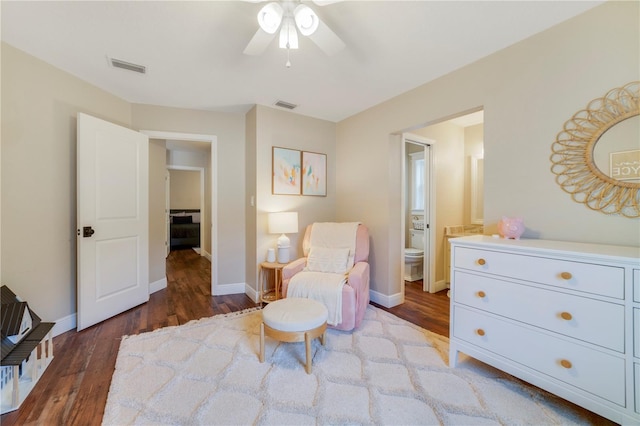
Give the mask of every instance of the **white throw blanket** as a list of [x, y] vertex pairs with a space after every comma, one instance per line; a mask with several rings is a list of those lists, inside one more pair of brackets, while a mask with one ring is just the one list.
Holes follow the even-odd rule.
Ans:
[[327, 307], [328, 313], [327, 324], [336, 326], [342, 322], [342, 293], [343, 287], [346, 282], [346, 275], [342, 274], [329, 273], [309, 271], [303, 271], [294, 275], [290, 280], [287, 291], [287, 298], [292, 297], [309, 298], [321, 302]]
[[310, 247], [316, 247], [339, 248], [349, 248], [349, 261], [347, 266], [348, 270], [352, 268], [354, 263], [356, 240], [356, 235], [359, 222], [353, 222], [335, 223], [330, 222], [326, 223], [313, 223], [310, 238]]

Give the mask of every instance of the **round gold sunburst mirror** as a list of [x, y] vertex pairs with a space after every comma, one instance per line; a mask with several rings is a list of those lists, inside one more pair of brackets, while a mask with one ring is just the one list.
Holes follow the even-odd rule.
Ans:
[[585, 109], [578, 112], [565, 124], [552, 146], [551, 169], [556, 176], [556, 181], [562, 189], [570, 194], [574, 201], [586, 204], [589, 208], [608, 214], [616, 214], [633, 218], [640, 217], [640, 82], [634, 81], [622, 87], [611, 90], [603, 97], [591, 101]]

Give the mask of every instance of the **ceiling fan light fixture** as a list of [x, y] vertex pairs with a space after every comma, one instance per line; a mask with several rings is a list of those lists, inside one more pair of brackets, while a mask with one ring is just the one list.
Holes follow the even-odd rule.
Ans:
[[269, 34], [274, 34], [277, 30], [281, 23], [284, 11], [281, 5], [275, 2], [271, 2], [266, 5], [259, 11], [258, 16], [258, 21], [260, 28]]
[[295, 8], [294, 12], [295, 22], [298, 29], [304, 36], [308, 36], [313, 34], [317, 30], [319, 23], [319, 19], [315, 12], [309, 7], [305, 5], [301, 4]]
[[298, 38], [295, 23], [294, 25], [293, 19], [289, 17], [285, 17], [283, 20], [279, 38], [279, 47], [287, 49], [298, 49]]

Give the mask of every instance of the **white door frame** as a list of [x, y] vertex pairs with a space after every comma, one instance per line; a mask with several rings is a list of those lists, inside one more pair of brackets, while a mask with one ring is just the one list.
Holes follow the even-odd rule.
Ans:
[[165, 170], [165, 247], [166, 251], [165, 258], [170, 254], [170, 191], [170, 175], [168, 170]]
[[[406, 231], [405, 209], [406, 203], [406, 193], [408, 185], [406, 175], [406, 143], [409, 142], [425, 146], [425, 166], [429, 169], [424, 178], [428, 180], [428, 185], [425, 185], [425, 191], [424, 198], [427, 205], [428, 211], [425, 210], [425, 217], [428, 213], [428, 220], [425, 226], [429, 225], [428, 240], [424, 243], [425, 253], [423, 264], [423, 269], [429, 272], [423, 275], [423, 291], [436, 292], [435, 274], [435, 262], [436, 252], [435, 248], [436, 226], [436, 207], [435, 187], [436, 189], [434, 168], [436, 157], [436, 141], [409, 133], [403, 133], [401, 141], [401, 151], [402, 165], [401, 169], [402, 179], [400, 203], [402, 212], [400, 224], [401, 246], [400, 252], [402, 257], [399, 262], [402, 266], [401, 271], [402, 295], [404, 300], [404, 260], [406, 243], [405, 235]], [[426, 149], [427, 145], [431, 149]]]
[[[217, 220], [218, 216], [217, 187], [217, 135], [184, 133], [167, 131], [141, 130], [140, 132], [147, 135], [151, 139], [162, 139], [190, 141], [207, 142], [211, 144], [211, 156], [210, 160], [211, 168], [210, 172], [211, 194], [211, 204], [209, 208], [211, 220], [210, 228], [211, 242], [211, 278], [211, 289], [212, 295], [218, 294], [218, 238], [217, 234], [218, 226]], [[204, 191], [204, 173], [202, 173], [201, 184], [202, 191]], [[200, 204], [204, 207], [204, 194]], [[201, 242], [202, 238], [203, 226], [201, 226]], [[201, 255], [204, 250], [201, 245]]]
[[[209, 210], [205, 204], [205, 192], [204, 188], [205, 178], [205, 169], [201, 167], [197, 167], [176, 165], [167, 165], [167, 170], [175, 170], [188, 171], [199, 172], [200, 182], [200, 209], [205, 211]], [[209, 257], [205, 252], [202, 246], [202, 242], [204, 241], [204, 226], [200, 226], [200, 243], [201, 241], [200, 254], [202, 256]], [[201, 221], [204, 216], [204, 214], [201, 214]]]

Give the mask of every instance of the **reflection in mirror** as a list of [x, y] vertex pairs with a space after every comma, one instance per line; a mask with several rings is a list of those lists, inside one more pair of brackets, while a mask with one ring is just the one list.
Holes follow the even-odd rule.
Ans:
[[640, 116], [634, 116], [623, 121], [608, 129], [599, 139], [594, 146], [593, 155], [595, 165], [603, 174], [617, 180], [631, 182], [640, 183]]

